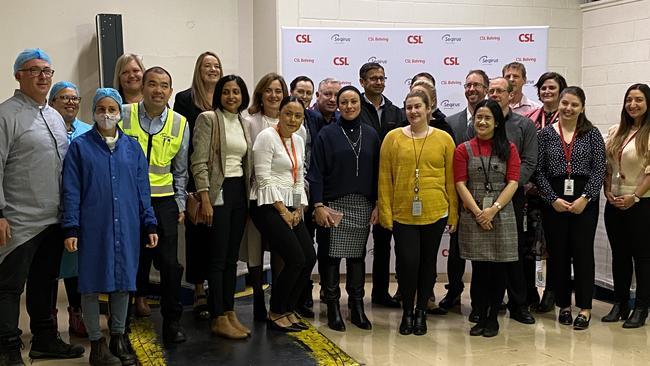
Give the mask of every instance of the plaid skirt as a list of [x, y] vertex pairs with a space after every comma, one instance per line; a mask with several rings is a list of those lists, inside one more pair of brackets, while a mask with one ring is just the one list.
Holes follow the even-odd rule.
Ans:
[[330, 235], [328, 255], [333, 258], [360, 258], [365, 256], [365, 251], [366, 245], [370, 231], [370, 227], [369, 223], [373, 207], [372, 204], [366, 197], [359, 194], [349, 194], [333, 201], [329, 202], [328, 206], [343, 213], [342, 219], [338, 227], [330, 228]]

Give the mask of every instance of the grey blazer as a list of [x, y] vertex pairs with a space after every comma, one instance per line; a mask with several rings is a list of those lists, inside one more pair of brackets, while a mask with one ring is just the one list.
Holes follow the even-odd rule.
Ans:
[[456, 146], [458, 146], [470, 139], [470, 136], [468, 135], [467, 118], [467, 107], [461, 111], [457, 113], [450, 116], [446, 117], [446, 122], [449, 124], [453, 131]]

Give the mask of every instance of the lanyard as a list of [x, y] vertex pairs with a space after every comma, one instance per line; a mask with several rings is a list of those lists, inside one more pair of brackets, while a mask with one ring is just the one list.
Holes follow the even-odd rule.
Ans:
[[421, 147], [418, 155], [415, 144], [414, 132], [411, 128], [411, 137], [413, 145], [414, 156], [416, 164], [415, 175], [414, 192], [416, 197], [418, 197], [419, 189], [419, 164], [425, 143], [429, 134], [429, 127], [427, 124], [427, 132]]
[[[277, 125], [275, 129], [278, 134], [286, 152], [289, 157], [291, 164], [292, 168], [292, 172], [294, 184], [296, 184], [298, 176], [298, 166], [297, 162], [298, 162], [294, 143], [292, 137], [290, 137], [291, 141], [292, 154], [290, 154], [285, 142], [279, 132], [279, 127], [278, 129]], [[293, 154], [293, 159], [292, 157]]]
[[559, 133], [561, 138], [561, 142], [567, 164], [567, 169], [566, 167], [567, 175], [570, 177], [572, 171], [571, 164], [571, 158], [575, 140], [577, 134], [575, 130], [568, 148], [566, 145], [563, 133], [562, 125], [558, 124]]
[[[546, 124], [546, 113], [542, 108], [541, 113], [541, 128], [544, 128]], [[551, 124], [557, 119], [559, 111], [556, 111], [551, 118], [549, 122]]]
[[490, 154], [488, 161], [488, 165], [487, 169], [486, 169], [480, 146], [481, 142], [477, 137], [477, 142], [479, 159], [481, 163], [482, 166], [485, 179], [484, 186], [485, 184], [485, 188], [488, 192], [492, 192], [492, 188], [491, 184], [489, 180], [489, 173], [491, 169], [491, 159], [493, 155], [491, 151]]
[[620, 150], [618, 154], [619, 172], [619, 176], [623, 179], [625, 179], [625, 176], [622, 171], [622, 159], [623, 151], [628, 144], [634, 139], [637, 134], [639, 130], [637, 130], [625, 141]]

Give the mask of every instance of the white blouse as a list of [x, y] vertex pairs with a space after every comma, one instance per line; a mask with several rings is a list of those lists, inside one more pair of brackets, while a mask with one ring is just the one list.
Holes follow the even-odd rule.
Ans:
[[217, 112], [220, 118], [223, 118], [225, 130], [226, 140], [225, 152], [226, 156], [226, 162], [225, 166], [224, 177], [240, 177], [244, 175], [242, 163], [242, 159], [246, 154], [248, 148], [242, 125], [239, 120], [238, 115], [226, 111], [222, 111], [218, 109]]
[[[253, 147], [253, 157], [256, 177], [251, 188], [250, 200], [257, 199], [259, 205], [272, 204], [281, 200], [287, 207], [294, 206], [293, 195], [300, 194], [301, 200], [300, 205], [307, 206], [308, 202], [304, 186], [303, 174], [304, 166], [304, 139], [295, 132], [290, 139], [282, 139], [277, 131], [273, 126], [263, 130], [258, 134]], [[292, 167], [292, 146], [295, 146], [297, 161], [297, 180], [294, 184], [294, 179]]]

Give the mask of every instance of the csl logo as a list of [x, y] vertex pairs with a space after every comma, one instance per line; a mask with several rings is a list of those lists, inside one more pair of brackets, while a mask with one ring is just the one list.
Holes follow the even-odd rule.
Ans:
[[524, 43], [531, 43], [535, 42], [533, 33], [520, 33], [518, 37], [519, 42]]
[[445, 57], [443, 60], [443, 64], [449, 66], [460, 66], [459, 58], [457, 57]]
[[407, 43], [412, 44], [421, 44], [425, 43], [423, 41], [422, 35], [408, 35], [406, 39]]
[[310, 34], [297, 34], [295, 38], [296, 42], [299, 43], [312, 43]]
[[453, 37], [449, 34], [444, 34], [441, 38], [441, 40], [448, 44], [454, 44], [458, 43], [462, 41], [462, 38], [460, 37]]
[[345, 37], [337, 33], [335, 34], [334, 34], [329, 38], [335, 43], [340, 44], [344, 43], [352, 41], [351, 40], [351, 38], [347, 37]]
[[332, 63], [336, 66], [349, 66], [348, 57], [337, 56], [339, 57], [334, 57]]

